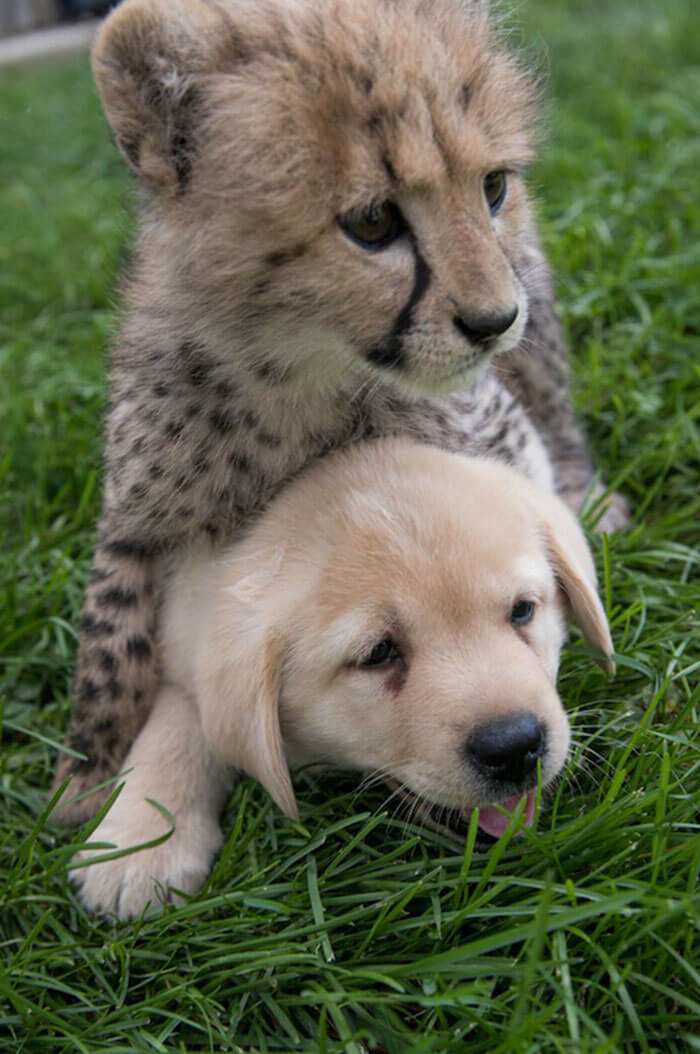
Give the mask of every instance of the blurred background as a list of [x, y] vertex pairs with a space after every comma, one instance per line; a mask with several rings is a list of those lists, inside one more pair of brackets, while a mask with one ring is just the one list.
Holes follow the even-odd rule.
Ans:
[[0, 38], [76, 20], [82, 17], [102, 15], [115, 6], [118, 0], [3, 0], [0, 4]]

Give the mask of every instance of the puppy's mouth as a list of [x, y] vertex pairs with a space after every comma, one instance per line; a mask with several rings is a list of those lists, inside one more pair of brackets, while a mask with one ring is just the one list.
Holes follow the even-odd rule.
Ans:
[[[399, 798], [410, 806], [414, 815], [431, 828], [447, 835], [461, 838], [466, 836], [474, 809], [470, 808], [465, 810], [447, 809], [413, 793], [403, 785], [392, 779], [387, 779], [386, 783]], [[477, 837], [483, 844], [490, 844], [502, 836], [512, 815], [524, 797], [525, 800], [521, 821], [523, 827], [531, 827], [534, 819], [536, 793], [534, 789], [505, 798], [498, 803], [479, 807]], [[520, 837], [524, 832], [521, 827], [514, 831], [513, 837]]]

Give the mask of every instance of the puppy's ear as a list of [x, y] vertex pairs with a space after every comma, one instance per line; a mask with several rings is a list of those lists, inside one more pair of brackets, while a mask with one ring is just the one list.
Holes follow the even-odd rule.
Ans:
[[294, 820], [299, 816], [283, 747], [279, 716], [279, 699], [282, 667], [286, 646], [280, 627], [280, 613], [267, 589], [273, 574], [254, 574], [223, 591], [204, 636], [204, 647], [198, 658], [196, 685], [202, 725], [209, 747], [216, 756], [256, 778], [266, 789], [285, 814]]
[[559, 498], [545, 492], [538, 492], [535, 502], [551, 563], [561, 586], [569, 601], [574, 619], [581, 629], [586, 643], [602, 652], [605, 658], [599, 662], [609, 674], [613, 675], [616, 669], [611, 658], [613, 647], [607, 618], [597, 591], [596, 573], [591, 553], [582, 530], [576, 518]]
[[114, 131], [117, 143], [128, 164], [145, 183], [167, 192], [176, 193], [184, 189], [189, 178], [201, 93], [197, 82], [202, 75], [223, 68], [227, 58], [232, 63], [235, 57], [235, 33], [226, 12], [217, 4], [201, 0], [125, 0], [105, 21], [98, 34], [92, 52], [93, 74], [107, 118]]

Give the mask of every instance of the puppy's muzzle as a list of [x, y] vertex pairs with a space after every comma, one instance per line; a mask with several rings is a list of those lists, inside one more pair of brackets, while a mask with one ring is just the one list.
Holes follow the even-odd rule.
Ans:
[[466, 744], [466, 756], [469, 763], [493, 785], [502, 784], [522, 790], [532, 787], [536, 781], [537, 761], [546, 753], [546, 728], [534, 714], [527, 712], [514, 712], [479, 725], [470, 735]]

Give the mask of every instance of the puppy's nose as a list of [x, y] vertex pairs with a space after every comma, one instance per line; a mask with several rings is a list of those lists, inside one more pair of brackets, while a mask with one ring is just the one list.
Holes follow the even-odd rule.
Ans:
[[527, 712], [519, 712], [500, 717], [478, 726], [468, 739], [466, 750], [468, 758], [482, 774], [492, 779], [522, 785], [536, 770], [537, 760], [545, 751], [545, 729], [534, 714]]
[[453, 316], [453, 322], [458, 331], [472, 343], [478, 345], [484, 345], [507, 330], [514, 322], [518, 314], [518, 307], [516, 306], [504, 313], [482, 313], [470, 315], [457, 315]]

